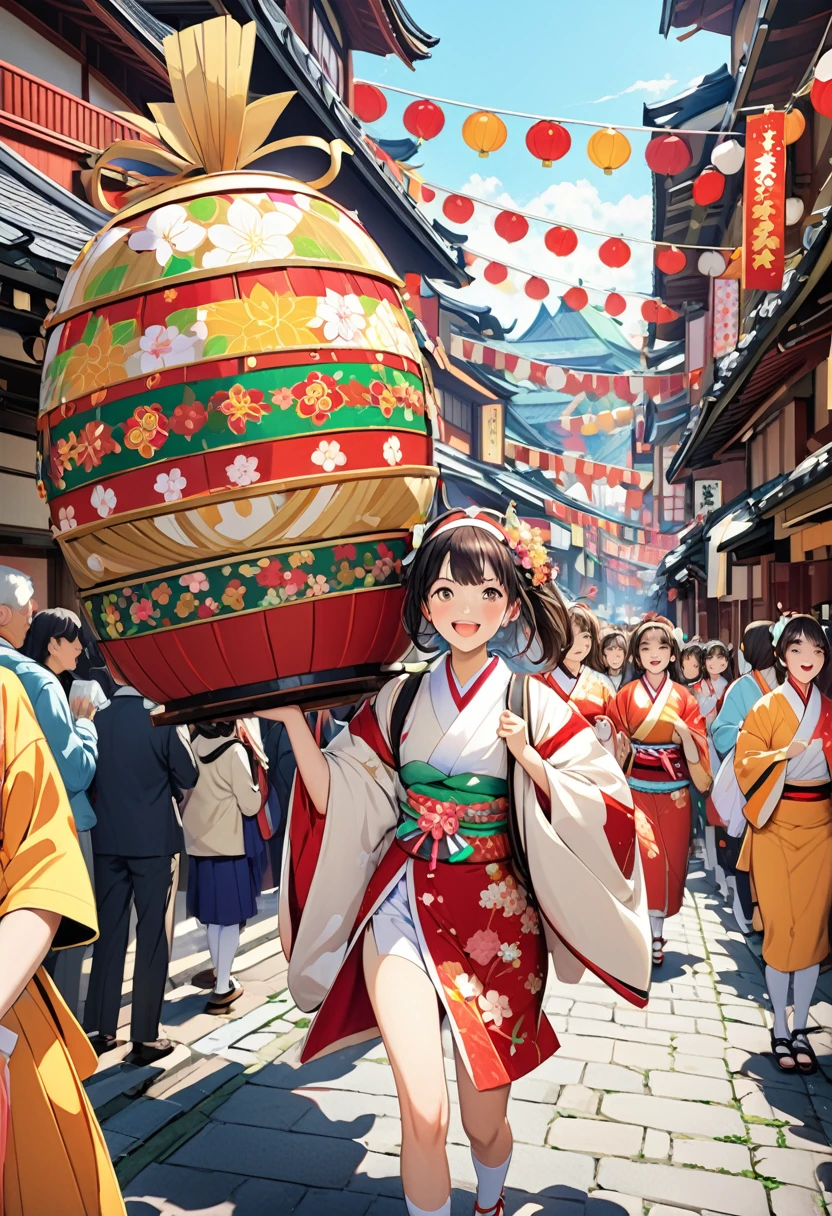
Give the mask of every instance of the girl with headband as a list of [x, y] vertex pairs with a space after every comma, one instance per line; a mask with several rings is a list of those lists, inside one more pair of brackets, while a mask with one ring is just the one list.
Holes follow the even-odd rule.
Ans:
[[576, 982], [586, 967], [640, 1008], [646, 1003], [650, 969], [649, 925], [630, 794], [619, 768], [578, 713], [536, 678], [514, 675], [495, 650], [552, 668], [568, 643], [569, 626], [540, 537], [512, 514], [508, 520], [474, 509], [446, 514], [426, 528], [404, 573], [403, 625], [415, 646], [440, 656], [422, 676], [395, 675], [322, 753], [298, 707], [267, 711], [285, 724], [298, 766], [288, 825], [279, 919], [293, 996], [302, 1010], [317, 1010], [302, 1051], [304, 1061], [381, 1034], [395, 1077], [402, 1117], [401, 1170], [407, 1209], [411, 1216], [450, 1216], [451, 1181], [445, 1143], [450, 1109], [443, 1060], [443, 1025], [453, 1046], [462, 1121], [470, 1140], [478, 1184], [476, 1213], [500, 1216], [513, 1139], [506, 1115], [510, 1086], [557, 1050], [557, 1038], [542, 1010], [550, 953], [560, 980]]
[[608, 714], [608, 707], [616, 692], [604, 669], [601, 648], [601, 633], [598, 619], [590, 609], [581, 603], [569, 607], [570, 645], [561, 658], [560, 664], [543, 677], [554, 692], [573, 705], [593, 727], [600, 741], [612, 752], [615, 746], [612, 727]]
[[624, 766], [638, 807], [655, 839], [649, 842], [646, 827], [640, 833], [645, 842], [643, 853], [649, 910], [653, 936], [653, 964], [658, 967], [664, 960], [663, 924], [666, 917], [678, 914], [683, 900], [691, 833], [691, 783], [704, 794], [710, 789], [711, 778], [708, 741], [705, 726], [695, 696], [678, 682], [676, 663], [677, 646], [670, 623], [656, 616], [643, 621], [631, 635], [628, 661], [638, 677], [619, 691], [609, 710], [616, 729], [630, 738], [632, 750]]

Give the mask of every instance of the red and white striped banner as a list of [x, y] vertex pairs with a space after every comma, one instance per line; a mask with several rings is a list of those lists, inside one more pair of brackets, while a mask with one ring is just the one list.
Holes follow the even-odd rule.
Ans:
[[505, 443], [505, 458], [558, 475], [573, 474], [590, 495], [592, 483], [603, 481], [611, 488], [622, 486], [626, 491], [625, 510], [640, 509], [643, 504], [643, 494], [652, 482], [652, 473], [648, 471], [636, 471], [586, 459], [573, 453], [558, 453], [521, 445], [507, 439]]

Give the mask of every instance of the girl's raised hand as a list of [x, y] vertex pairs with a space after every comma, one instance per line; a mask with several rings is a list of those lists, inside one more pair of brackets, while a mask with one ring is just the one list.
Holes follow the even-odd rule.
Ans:
[[508, 748], [517, 759], [521, 756], [527, 743], [526, 721], [508, 710], [504, 710], [500, 717], [497, 735], [505, 740]]
[[257, 716], [263, 718], [285, 724], [298, 715], [302, 715], [301, 709], [295, 705], [290, 706], [274, 707], [269, 709], [257, 711]]

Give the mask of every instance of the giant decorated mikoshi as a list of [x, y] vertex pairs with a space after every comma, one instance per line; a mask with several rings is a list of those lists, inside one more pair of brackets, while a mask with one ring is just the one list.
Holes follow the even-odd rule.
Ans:
[[[98, 205], [116, 210], [105, 184], [121, 172], [119, 210], [82, 252], [69, 274], [49, 323], [40, 406], [41, 481], [50, 505], [53, 528], [107, 661], [140, 692], [166, 706], [168, 721], [240, 712], [290, 699], [289, 689], [302, 684], [308, 704], [367, 687], [406, 649], [401, 624], [401, 563], [408, 531], [426, 515], [435, 486], [431, 439], [431, 406], [420, 354], [393, 268], [355, 216], [318, 192], [335, 177], [346, 145], [309, 137], [262, 145], [292, 93], [245, 104], [256, 29], [221, 18], [170, 36], [164, 44], [175, 102], [151, 107], [156, 123], [141, 120], [148, 142], [120, 142], [104, 153], [91, 175], [90, 190]], [[299, 143], [328, 151], [330, 171], [312, 184], [244, 167], [265, 152]], [[136, 162], [165, 171], [161, 177], [140, 174]]]

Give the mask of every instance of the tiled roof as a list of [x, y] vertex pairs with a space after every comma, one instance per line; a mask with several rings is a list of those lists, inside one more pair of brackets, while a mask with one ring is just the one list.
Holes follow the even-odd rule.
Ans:
[[84, 245], [101, 225], [104, 217], [30, 165], [4, 144], [0, 143], [0, 245], [26, 251], [37, 259], [65, 268], [71, 265]]

